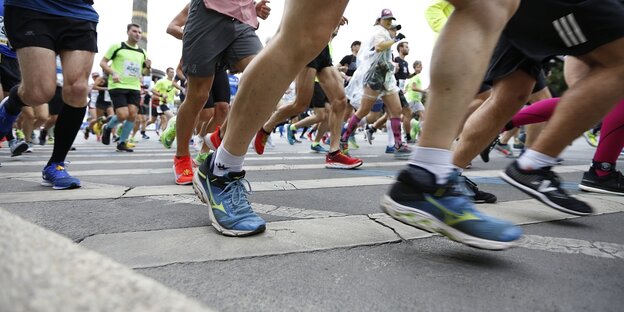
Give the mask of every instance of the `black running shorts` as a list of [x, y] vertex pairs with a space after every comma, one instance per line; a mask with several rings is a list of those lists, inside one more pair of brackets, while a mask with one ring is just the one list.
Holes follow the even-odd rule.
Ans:
[[306, 67], [314, 68], [318, 71], [319, 71], [324, 68], [328, 67], [333, 66], [333, 64], [329, 48], [329, 46], [326, 46], [316, 58], [306, 65]]
[[97, 34], [96, 29], [97, 23], [91, 21], [75, 19], [61, 16], [48, 14], [15, 6], [5, 6], [4, 23], [8, 38], [13, 48], [18, 49], [26, 47], [39, 47], [49, 49], [59, 53], [62, 50], [79, 50], [97, 52]]

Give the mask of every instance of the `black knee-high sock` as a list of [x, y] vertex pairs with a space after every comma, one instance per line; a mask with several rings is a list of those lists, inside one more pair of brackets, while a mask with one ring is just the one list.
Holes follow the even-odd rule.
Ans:
[[10, 89], [9, 93], [9, 97], [7, 101], [5, 103], [5, 108], [7, 112], [11, 115], [15, 116], [19, 114], [21, 111], [22, 107], [26, 106], [20, 98], [19, 99], [18, 92], [18, 85], [15, 86]]
[[67, 154], [71, 147], [79, 130], [86, 112], [86, 107], [76, 108], [64, 103], [61, 111], [55, 124], [55, 140], [52, 155], [48, 163], [49, 166], [52, 163], [64, 162]]

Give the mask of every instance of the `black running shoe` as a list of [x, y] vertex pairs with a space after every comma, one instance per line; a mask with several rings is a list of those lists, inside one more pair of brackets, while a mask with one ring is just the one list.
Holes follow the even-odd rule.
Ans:
[[117, 151], [120, 152], [133, 152], [134, 150], [128, 147], [126, 143], [127, 142], [122, 142], [118, 144], [117, 145]]
[[497, 145], [500, 142], [498, 137], [491, 142], [491, 144], [486, 147], [480, 154], [481, 159], [485, 162], [489, 162], [490, 158], [489, 155], [490, 153]]
[[102, 133], [101, 142], [105, 145], [110, 145], [111, 137], [112, 130], [106, 125], [104, 125], [102, 129]]
[[573, 197], [566, 193], [560, 186], [560, 178], [548, 167], [536, 170], [521, 170], [516, 161], [509, 165], [501, 175], [505, 181], [529, 195], [549, 206], [560, 211], [571, 214], [580, 216], [592, 214], [593, 210], [588, 204]]
[[494, 203], [497, 201], [497, 197], [494, 194], [482, 191], [477, 187], [477, 184], [468, 178], [464, 176], [463, 176], [465, 180], [465, 184], [470, 191], [474, 194], [471, 199], [475, 203]]
[[609, 174], [605, 176], [598, 176], [593, 168], [590, 168], [589, 171], [585, 172], [582, 179], [581, 183], [579, 184], [579, 188], [584, 191], [610, 194], [619, 195], [624, 195], [624, 177], [620, 171], [611, 170]]

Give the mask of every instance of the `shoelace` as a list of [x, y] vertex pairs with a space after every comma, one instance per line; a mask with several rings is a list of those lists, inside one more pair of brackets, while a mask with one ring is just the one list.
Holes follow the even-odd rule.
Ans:
[[227, 192], [231, 192], [231, 200], [234, 205], [238, 207], [245, 203], [249, 205], [249, 201], [247, 199], [247, 195], [251, 194], [251, 186], [248, 180], [244, 179], [239, 179], [228, 183], [226, 187], [218, 194], [220, 196]]

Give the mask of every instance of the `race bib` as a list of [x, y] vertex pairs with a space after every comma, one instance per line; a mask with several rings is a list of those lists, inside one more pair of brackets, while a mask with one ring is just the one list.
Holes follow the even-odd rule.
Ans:
[[141, 76], [141, 67], [138, 63], [130, 61], [124, 61], [124, 71], [123, 75], [127, 77], [140, 78]]

